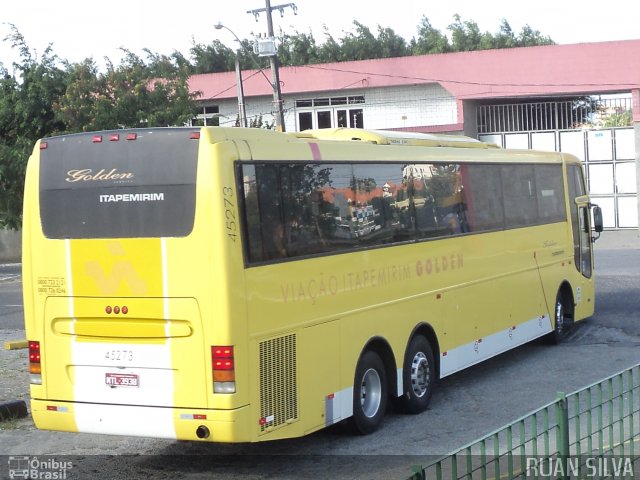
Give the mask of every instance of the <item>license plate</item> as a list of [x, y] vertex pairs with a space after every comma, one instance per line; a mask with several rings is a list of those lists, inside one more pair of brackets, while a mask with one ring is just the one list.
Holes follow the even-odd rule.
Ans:
[[139, 387], [139, 376], [136, 374], [107, 373], [105, 374], [105, 382], [107, 386], [114, 387]]

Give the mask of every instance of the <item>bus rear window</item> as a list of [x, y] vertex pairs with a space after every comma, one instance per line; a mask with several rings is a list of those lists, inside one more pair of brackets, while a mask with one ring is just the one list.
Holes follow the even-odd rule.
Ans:
[[125, 238], [148, 237], [179, 237], [188, 235], [192, 231], [195, 214], [195, 193], [198, 141], [190, 139], [191, 129], [157, 129], [153, 130], [132, 130], [63, 136], [46, 139], [47, 149], [40, 149], [40, 212], [43, 231], [47, 238]]

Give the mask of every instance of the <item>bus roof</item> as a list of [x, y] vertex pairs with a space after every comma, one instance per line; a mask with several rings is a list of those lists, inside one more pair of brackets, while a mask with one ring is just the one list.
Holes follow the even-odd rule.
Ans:
[[[464, 150], [465, 161], [489, 162], [526, 163], [544, 161], [548, 163], [561, 163], [565, 161], [572, 163], [580, 163], [579, 159], [570, 153], [521, 149], [503, 149], [492, 143], [483, 142], [466, 136], [456, 135], [374, 130], [345, 128], [306, 130], [302, 132], [293, 132], [279, 133], [272, 130], [251, 128], [217, 127], [204, 127], [213, 142], [226, 141], [238, 141], [249, 142], [254, 149], [259, 145], [287, 143], [294, 144], [299, 142], [314, 143], [327, 147], [348, 144], [355, 146], [370, 146], [409, 147], [403, 156], [403, 160], [424, 159], [425, 154], [435, 155], [443, 162], [459, 159]], [[389, 151], [384, 154], [380, 150], [380, 160], [391, 160], [392, 155]], [[341, 146], [340, 152], [346, 153]]]
[[352, 128], [335, 128], [329, 129], [306, 130], [302, 132], [291, 134], [298, 138], [309, 139], [344, 141], [358, 141], [383, 145], [395, 145], [439, 147], [474, 148], [498, 148], [496, 144], [487, 143], [465, 136], [458, 135], [438, 134], [392, 131], [358, 129]]

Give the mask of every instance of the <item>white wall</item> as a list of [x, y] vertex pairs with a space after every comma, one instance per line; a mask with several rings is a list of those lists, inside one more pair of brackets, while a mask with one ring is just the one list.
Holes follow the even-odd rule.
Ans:
[[[271, 114], [272, 108], [272, 97], [254, 97], [245, 99], [245, 109], [248, 121], [262, 114], [263, 122], [273, 123], [274, 118]], [[221, 100], [218, 102], [220, 117], [219, 121], [221, 126], [234, 127], [239, 112], [237, 99], [229, 99], [227, 100]]]
[[[363, 108], [364, 120], [364, 127], [368, 129], [379, 129], [446, 125], [458, 123], [456, 99], [438, 84], [332, 91], [327, 91], [284, 96], [285, 120], [286, 131], [298, 131], [297, 112], [303, 110], [309, 112], [309, 108], [295, 108], [296, 100], [303, 99], [365, 95], [365, 104], [349, 105], [348, 108]], [[248, 119], [263, 114], [263, 122], [273, 122], [272, 109], [272, 97], [251, 97], [244, 100]], [[218, 101], [220, 115], [220, 126], [234, 126], [238, 114], [238, 106], [236, 98]], [[346, 108], [342, 106], [334, 108]]]
[[425, 85], [382, 88], [369, 89], [362, 92], [365, 96], [365, 128], [378, 129], [445, 125], [457, 123], [457, 106], [456, 99], [438, 84]]
[[21, 231], [16, 231], [0, 229], [0, 262], [19, 262], [21, 257]]

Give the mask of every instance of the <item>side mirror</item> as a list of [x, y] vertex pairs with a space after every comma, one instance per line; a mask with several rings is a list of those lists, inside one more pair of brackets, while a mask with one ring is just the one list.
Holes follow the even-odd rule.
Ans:
[[593, 208], [593, 225], [594, 231], [599, 235], [592, 237], [592, 242], [595, 243], [600, 237], [600, 235], [603, 230], [603, 221], [602, 210], [598, 205], [593, 204], [589, 205]]
[[601, 208], [597, 205], [593, 205], [593, 213], [594, 225], [594, 229], [596, 233], [601, 233], [603, 230], [603, 219], [602, 212]]

